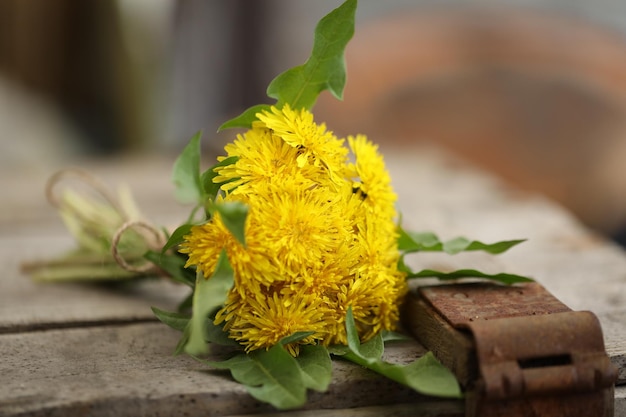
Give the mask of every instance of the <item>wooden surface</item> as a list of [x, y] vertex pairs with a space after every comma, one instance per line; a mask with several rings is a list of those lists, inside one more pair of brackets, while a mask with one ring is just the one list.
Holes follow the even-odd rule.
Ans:
[[[44, 182], [52, 170], [43, 169], [16, 174], [1, 173], [0, 184], [6, 196], [0, 203], [0, 242], [3, 270], [0, 292], [0, 416], [67, 415], [120, 416], [220, 415], [275, 414], [271, 408], [255, 401], [225, 373], [209, 371], [191, 358], [171, 356], [179, 334], [154, 320], [149, 307], [172, 308], [187, 292], [163, 280], [150, 280], [133, 287], [112, 287], [72, 284], [35, 284], [18, 269], [22, 261], [57, 256], [74, 245], [58, 218], [43, 199]], [[495, 257], [476, 253], [452, 256], [416, 254], [409, 260], [414, 266], [444, 269], [466, 267], [531, 275], [573, 309], [594, 311], [602, 322], [607, 350], [620, 371], [620, 385], [626, 382], [626, 255], [622, 249], [585, 230], [571, 215], [544, 198], [517, 192], [487, 175], [471, 169], [434, 149], [414, 149], [408, 151], [384, 150], [394, 181], [405, 225], [412, 230], [431, 230], [445, 239], [460, 235], [486, 241], [521, 238], [530, 240], [506, 254]], [[334, 378], [328, 394], [310, 393], [306, 409], [291, 412], [295, 416], [462, 415], [463, 403], [424, 398], [353, 365], [334, 360]], [[168, 175], [174, 158], [153, 158], [83, 163], [113, 187], [122, 182], [130, 185], [143, 212], [157, 224], [174, 225], [186, 217], [187, 209], [174, 203]], [[423, 353], [421, 346], [414, 342], [393, 346], [387, 352], [390, 360], [408, 362]], [[616, 388], [616, 416], [626, 416], [626, 386]]]

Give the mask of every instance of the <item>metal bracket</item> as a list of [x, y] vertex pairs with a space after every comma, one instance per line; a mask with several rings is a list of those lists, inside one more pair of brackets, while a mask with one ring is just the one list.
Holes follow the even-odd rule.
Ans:
[[466, 389], [466, 415], [486, 417], [497, 416], [562, 416], [609, 417], [613, 415], [613, 385], [618, 375], [605, 352], [600, 324], [593, 313], [572, 311], [536, 282], [512, 287], [487, 283], [473, 283], [434, 286], [419, 288], [406, 302], [407, 326], [427, 349], [432, 350], [442, 362], [453, 370]]

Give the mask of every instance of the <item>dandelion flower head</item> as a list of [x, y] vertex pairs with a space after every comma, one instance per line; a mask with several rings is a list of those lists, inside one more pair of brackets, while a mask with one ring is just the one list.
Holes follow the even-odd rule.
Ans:
[[312, 113], [305, 109], [295, 110], [286, 105], [280, 109], [275, 107], [259, 113], [251, 128], [225, 147], [226, 154], [218, 160], [234, 157], [232, 163], [215, 169], [214, 181], [220, 183], [224, 201], [238, 201], [247, 204], [249, 209], [245, 230], [245, 246], [232, 236], [218, 214], [202, 225], [193, 227], [180, 248], [188, 257], [187, 266], [194, 266], [208, 278], [212, 275], [220, 253], [224, 248], [234, 272], [234, 282], [223, 307], [215, 316], [215, 321], [248, 351], [270, 348], [283, 338], [298, 332], [311, 332], [310, 336], [286, 346], [296, 356], [299, 344], [346, 344], [345, 321], [347, 310], [351, 307], [361, 340], [365, 341], [382, 331], [394, 329], [399, 317], [399, 306], [407, 290], [404, 274], [397, 269], [399, 254], [397, 247], [395, 196], [383, 159], [375, 145], [362, 135], [340, 140], [322, 124], [316, 124]]

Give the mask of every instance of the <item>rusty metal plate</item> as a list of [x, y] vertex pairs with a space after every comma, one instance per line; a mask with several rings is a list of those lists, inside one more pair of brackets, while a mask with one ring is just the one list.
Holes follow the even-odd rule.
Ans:
[[617, 375], [605, 351], [601, 327], [595, 315], [590, 312], [573, 311], [537, 283], [529, 283], [513, 286], [505, 286], [492, 283], [467, 283], [418, 288], [419, 295], [429, 306], [433, 314], [440, 315], [448, 324], [472, 338], [475, 363], [469, 362], [465, 366], [478, 368], [478, 378], [468, 384], [466, 410], [469, 417], [533, 416], [606, 417], [613, 415], [612, 400], [613, 385]]
[[466, 327], [471, 322], [499, 318], [540, 315], [571, 311], [568, 307], [551, 294], [541, 285], [533, 282], [514, 286], [507, 286], [490, 283], [473, 283], [444, 285], [418, 288], [419, 293], [454, 327]]
[[473, 322], [469, 326], [474, 336], [479, 365], [484, 382], [485, 395], [489, 398], [506, 398], [562, 392], [582, 392], [599, 390], [611, 386], [616, 378], [609, 359], [605, 353], [601, 329], [597, 318], [590, 312], [572, 312], [526, 317], [518, 317], [477, 322]]

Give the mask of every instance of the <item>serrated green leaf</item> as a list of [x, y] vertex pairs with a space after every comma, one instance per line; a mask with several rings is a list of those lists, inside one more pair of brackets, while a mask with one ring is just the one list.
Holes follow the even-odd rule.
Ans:
[[176, 330], [183, 331], [187, 326], [190, 320], [190, 316], [188, 314], [184, 314], [162, 310], [156, 307], [151, 307], [152, 311], [159, 320], [170, 327]]
[[[292, 68], [278, 75], [269, 85], [267, 89], [267, 96], [277, 100], [276, 106], [281, 107], [287, 103], [294, 109], [304, 108], [308, 109], [312, 108], [319, 94], [324, 90], [328, 90], [336, 97], [342, 100], [346, 79], [346, 68], [344, 55], [345, 47], [354, 34], [354, 20], [357, 4], [357, 0], [348, 0], [339, 7], [321, 19], [315, 29], [313, 49], [310, 56], [304, 64]], [[219, 127], [218, 131], [234, 127], [249, 128], [257, 118], [256, 114], [264, 110], [270, 110], [271, 104], [260, 104], [247, 109], [240, 115], [226, 122]]]
[[161, 253], [165, 253], [169, 249], [173, 247], [178, 245], [183, 242], [185, 236], [189, 234], [193, 225], [189, 223], [185, 223], [176, 228], [172, 233], [162, 248]]
[[406, 231], [399, 227], [399, 236], [397, 241], [398, 249], [405, 253], [424, 251], [437, 252], [444, 252], [453, 255], [465, 251], [483, 251], [492, 254], [500, 254], [517, 245], [525, 241], [524, 239], [504, 241], [488, 244], [477, 241], [472, 241], [463, 237], [459, 237], [443, 242], [434, 234], [430, 232], [414, 232]]
[[269, 111], [272, 105], [266, 104], [259, 104], [251, 107], [247, 109], [241, 114], [232, 119], [231, 119], [224, 123], [218, 128], [218, 132], [226, 129], [233, 128], [250, 128], [254, 121], [258, 120], [256, 114], [265, 110]]
[[216, 183], [212, 180], [218, 175], [215, 171], [216, 168], [227, 166], [233, 164], [237, 162], [239, 158], [238, 156], [231, 156], [219, 162], [208, 169], [201, 175], [201, 180], [206, 195], [208, 199], [214, 200], [217, 195], [218, 195], [220, 187], [223, 183]]
[[416, 278], [437, 278], [443, 280], [452, 280], [466, 278], [482, 278], [503, 283], [508, 285], [516, 283], [535, 281], [532, 278], [515, 274], [503, 273], [490, 274], [472, 269], [463, 269], [450, 272], [443, 272], [429, 269], [425, 269], [418, 272], [414, 272], [407, 275], [407, 279]]
[[219, 212], [222, 222], [231, 233], [241, 244], [245, 246], [245, 225], [248, 212], [248, 206], [245, 204], [237, 201], [221, 202], [214, 206], [217, 212]]
[[172, 180], [175, 186], [175, 197], [182, 203], [202, 203], [203, 199], [203, 188], [200, 179], [200, 141], [202, 136], [202, 132], [197, 132], [183, 150], [176, 160], [174, 166], [172, 176]]
[[[385, 362], [381, 359], [382, 355], [382, 339], [380, 335], [361, 345], [360, 345], [352, 312], [350, 307], [346, 319], [346, 331], [348, 335], [348, 352], [341, 356], [344, 358], [369, 369], [395, 381], [410, 387], [420, 393], [427, 395], [452, 398], [460, 398], [462, 394], [458, 383], [452, 372], [445, 367], [429, 353], [408, 365], [401, 365]], [[371, 342], [376, 339], [380, 340]]]
[[219, 257], [213, 274], [209, 279], [205, 279], [202, 273], [198, 272], [196, 276], [196, 282], [193, 300], [193, 310], [190, 325], [189, 341], [185, 346], [185, 352], [193, 356], [197, 356], [206, 352], [207, 348], [206, 342], [207, 336], [206, 332], [207, 330], [206, 323], [211, 312], [224, 304], [227, 294], [233, 285], [233, 271], [227, 259], [226, 253], [223, 249]]
[[186, 285], [192, 288], [195, 286], [195, 272], [191, 269], [185, 268], [185, 259], [181, 256], [177, 254], [166, 254], [159, 252], [149, 251], [143, 256], [148, 260], [167, 273], [172, 280]]
[[326, 391], [332, 379], [332, 364], [328, 349], [320, 345], [301, 345], [300, 352], [296, 359], [300, 367], [303, 374], [303, 380], [306, 387], [321, 392]]
[[321, 19], [317, 25], [315, 31], [313, 48], [310, 56], [304, 64], [290, 69], [282, 73], [271, 82], [267, 89], [267, 95], [276, 99], [279, 107], [287, 103], [293, 108], [297, 109], [302, 108], [311, 109], [319, 94], [325, 90], [329, 90], [337, 99], [342, 99], [346, 78], [346, 70], [344, 54], [345, 48], [354, 33], [354, 22], [357, 0], [347, 0], [340, 6]]
[[398, 227], [399, 236], [397, 240], [398, 250], [405, 252], [414, 252], [433, 247], [441, 243], [435, 234], [430, 232], [412, 232], [406, 231], [402, 228]]
[[303, 378], [303, 373], [296, 359], [289, 354], [280, 343], [267, 350], [257, 350], [247, 354], [243, 353], [237, 355], [232, 358], [222, 362], [205, 362], [210, 366], [219, 369], [229, 369], [234, 379], [246, 386], [249, 393], [257, 399], [271, 404], [279, 409], [290, 409], [300, 407], [306, 403], [306, 388]]
[[450, 254], [455, 254], [464, 251], [483, 251], [492, 254], [500, 254], [525, 241], [525, 239], [512, 240], [496, 242], [497, 243], [486, 244], [479, 241], [471, 241], [462, 237], [457, 237], [459, 238], [452, 239], [443, 243], [443, 251]]

